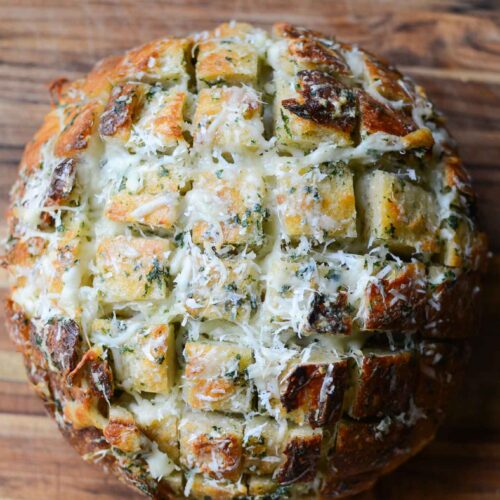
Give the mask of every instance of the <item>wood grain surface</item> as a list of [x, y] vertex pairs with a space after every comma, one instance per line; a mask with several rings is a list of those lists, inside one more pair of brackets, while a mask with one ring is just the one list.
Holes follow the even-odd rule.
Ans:
[[[10, 186], [14, 180], [24, 143], [30, 139], [49, 107], [47, 83], [58, 76], [75, 78], [86, 72], [98, 59], [160, 36], [210, 28], [227, 19], [245, 20], [266, 28], [278, 20], [292, 22], [334, 34], [343, 40], [357, 43], [388, 58], [424, 86], [437, 106], [448, 118], [450, 128], [460, 144], [462, 154], [471, 172], [479, 198], [479, 211], [483, 226], [489, 234], [492, 257], [484, 288], [485, 304], [481, 335], [475, 341], [473, 355], [464, 386], [458, 396], [452, 413], [435, 442], [396, 472], [380, 481], [373, 492], [362, 497], [373, 499], [500, 499], [500, 116], [500, 2], [496, 0], [415, 0], [410, 2], [355, 0], [186, 0], [168, 1], [0, 0], [0, 212], [5, 212]], [[98, 468], [85, 464], [63, 439], [26, 383], [21, 359], [12, 349], [0, 316], [0, 499], [82, 500], [93, 499], [131, 499], [137, 497], [117, 481], [104, 475]], [[0, 273], [1, 296], [6, 294], [6, 276]], [[1, 220], [0, 235], [6, 234], [5, 223]]]

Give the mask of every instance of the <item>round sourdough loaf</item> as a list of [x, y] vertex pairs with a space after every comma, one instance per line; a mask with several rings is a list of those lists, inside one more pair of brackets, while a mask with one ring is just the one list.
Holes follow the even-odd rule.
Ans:
[[432, 440], [451, 393], [461, 375], [476, 321], [480, 273], [485, 253], [485, 237], [477, 230], [470, 179], [439, 116], [420, 86], [369, 52], [306, 29], [278, 23], [271, 34], [246, 24], [230, 23], [187, 38], [163, 38], [99, 63], [85, 78], [72, 82], [62, 79], [51, 84], [52, 109], [24, 153], [9, 212], [10, 232], [5, 260], [12, 281], [8, 315], [11, 336], [24, 357], [30, 381], [65, 435], [86, 460], [99, 463], [152, 498], [339, 498], [369, 488], [379, 476], [393, 469]]

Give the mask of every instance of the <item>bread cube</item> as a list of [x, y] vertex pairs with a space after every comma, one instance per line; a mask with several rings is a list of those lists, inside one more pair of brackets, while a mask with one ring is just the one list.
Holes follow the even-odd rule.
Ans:
[[359, 277], [366, 273], [366, 260], [360, 256], [346, 253], [341, 255], [338, 260], [332, 256], [330, 262], [321, 264], [312, 259], [297, 259], [284, 254], [271, 263], [264, 306], [272, 317], [272, 321], [281, 327], [290, 326], [301, 335], [310, 335], [316, 333], [325, 333], [339, 335], [350, 335], [359, 306], [359, 300], [351, 293], [358, 285]]
[[442, 160], [443, 172], [443, 189], [446, 193], [453, 192], [454, 196], [451, 202], [455, 206], [462, 208], [466, 213], [470, 212], [474, 205], [475, 201], [475, 195], [472, 186], [472, 181], [470, 176], [459, 157], [452, 153], [447, 153]]
[[367, 284], [362, 302], [361, 320], [363, 329], [368, 330], [387, 330], [408, 331], [417, 330], [423, 323], [427, 299], [425, 266], [421, 263], [399, 264], [384, 262], [375, 267], [375, 274]]
[[[139, 176], [140, 182], [136, 182], [137, 173], [131, 172], [121, 178], [118, 185], [107, 201], [105, 207], [105, 216], [112, 221], [128, 223], [135, 226], [146, 226], [156, 229], [171, 230], [177, 221], [180, 214], [179, 209], [180, 200], [179, 183], [175, 173], [161, 165], [142, 172]], [[131, 177], [132, 189], [129, 188], [129, 177]]]
[[425, 322], [423, 332], [423, 336], [428, 338], [441, 339], [466, 338], [474, 335], [478, 329], [481, 295], [479, 287], [480, 281], [480, 274], [475, 271], [466, 271], [440, 266], [431, 266], [429, 270], [428, 289], [428, 300], [425, 312]]
[[248, 480], [248, 494], [252, 496], [261, 497], [262, 495], [265, 499], [265, 496], [273, 493], [277, 488], [276, 482], [273, 480], [272, 476], [261, 476], [251, 475]]
[[198, 89], [217, 84], [234, 85], [242, 84], [256, 86], [258, 78], [259, 63], [257, 50], [249, 37], [253, 30], [251, 26], [243, 23], [237, 23], [231, 27], [227, 24], [220, 26], [197, 44], [198, 49], [196, 67], [196, 73]]
[[82, 95], [106, 99], [113, 86], [125, 82], [142, 82], [152, 84], [160, 83], [165, 84], [180, 84], [187, 85], [189, 81], [191, 50], [192, 41], [186, 39], [158, 39], [128, 51], [124, 56], [111, 56], [99, 62], [91, 71], [87, 77], [68, 84], [57, 84], [53, 94], [61, 104], [75, 101], [74, 95]]
[[143, 225], [155, 229], [172, 229], [179, 216], [179, 205], [180, 197], [176, 191], [172, 192], [167, 192], [156, 195], [145, 193], [137, 194], [119, 193], [115, 195], [106, 203], [105, 214], [108, 219], [118, 222], [125, 222], [134, 225]]
[[317, 287], [317, 272], [316, 263], [312, 260], [301, 259], [293, 260], [284, 253], [269, 265], [270, 275], [267, 281], [266, 296], [264, 306], [268, 311], [273, 321], [283, 326], [288, 325], [294, 328], [297, 332], [306, 333], [310, 311], [310, 307]]
[[276, 196], [279, 218], [284, 234], [291, 239], [298, 239], [302, 236], [310, 237], [319, 242], [332, 239], [343, 240], [356, 237], [356, 213], [353, 180], [353, 174], [349, 169], [340, 165], [327, 165], [323, 171], [316, 169], [311, 169], [303, 173], [296, 173], [288, 170], [284, 172]]
[[231, 500], [235, 498], [245, 498], [247, 494], [247, 487], [242, 481], [232, 482], [225, 479], [216, 479], [208, 478], [202, 475], [195, 475], [191, 486], [190, 497], [193, 498], [203, 500], [209, 499]]
[[138, 420], [139, 427], [148, 438], [156, 442], [160, 451], [167, 454], [171, 459], [177, 462], [179, 458], [179, 441], [178, 434], [179, 418], [173, 415], [166, 415], [162, 417], [146, 423]]
[[44, 239], [40, 237], [32, 237], [24, 240], [13, 240], [8, 245], [8, 250], [5, 256], [5, 260], [9, 266], [9, 277], [13, 290], [21, 288], [25, 286], [29, 283], [29, 278], [39, 272], [37, 264], [43, 261], [48, 242]]
[[318, 32], [295, 26], [285, 23], [279, 23], [273, 26], [273, 32], [277, 37], [284, 38], [286, 42], [276, 42], [275, 47], [279, 46], [279, 60], [274, 63], [279, 62], [279, 69], [293, 76], [300, 70], [320, 70], [326, 73], [353, 77], [349, 68], [339, 50], [343, 44], [338, 43], [332, 38]]
[[112, 90], [104, 111], [100, 118], [99, 130], [101, 137], [105, 140], [111, 141], [123, 144], [128, 140], [134, 123], [142, 106], [144, 95], [147, 90], [145, 85], [138, 83], [128, 83], [115, 86]]
[[168, 240], [156, 238], [130, 238], [123, 236], [101, 239], [98, 247], [96, 259], [96, 265], [98, 273], [94, 280], [94, 286], [98, 287], [103, 298], [107, 302], [157, 300], [165, 298], [168, 292], [170, 280], [168, 269], [168, 258], [170, 253], [171, 245]]
[[224, 245], [244, 245], [259, 246], [263, 244], [264, 238], [263, 224], [268, 214], [264, 206], [265, 186], [262, 178], [254, 173], [227, 168], [213, 172], [202, 172], [196, 178], [192, 190], [188, 195], [188, 212], [192, 229], [192, 241], [201, 245], [208, 241], [219, 249]]
[[91, 101], [81, 105], [81, 103], [68, 105], [62, 109], [63, 119], [63, 128], [54, 145], [54, 152], [56, 156], [66, 159], [72, 158], [86, 150], [89, 146], [95, 134], [97, 127], [98, 118], [102, 111], [103, 106], [97, 101]]
[[79, 361], [79, 355], [81, 347], [81, 329], [78, 323], [71, 319], [67, 318], [52, 318], [45, 325], [35, 327], [34, 324], [29, 325], [29, 335], [30, 345], [25, 347], [31, 351], [36, 350], [40, 352], [46, 359], [50, 361], [53, 368], [63, 374], [68, 374], [75, 369]]
[[158, 154], [169, 153], [178, 145], [186, 143], [183, 134], [186, 128], [184, 117], [187, 104], [187, 93], [176, 87], [167, 91], [159, 85], [150, 86], [145, 94], [143, 106], [129, 141], [129, 145], [135, 150]]
[[107, 425], [108, 421], [102, 412], [103, 405], [109, 404], [114, 394], [115, 385], [112, 371], [109, 363], [104, 358], [104, 353], [101, 346], [94, 345], [87, 350], [74, 369], [66, 377], [66, 384], [65, 389], [68, 395], [63, 410], [64, 421], [70, 423], [74, 429], [79, 429], [91, 427], [102, 429]]
[[64, 314], [70, 317], [78, 317], [81, 313], [81, 305], [79, 295], [79, 289], [82, 278], [82, 271], [80, 262], [85, 232], [82, 217], [68, 214], [55, 222], [59, 238], [51, 243], [47, 249], [45, 256], [39, 262], [37, 268], [41, 273], [39, 277], [39, 286], [47, 293], [52, 294], [54, 306]]
[[185, 295], [183, 306], [190, 316], [203, 320], [212, 319], [247, 320], [257, 308], [260, 302], [260, 284], [257, 269], [252, 259], [244, 256], [237, 256], [219, 259], [214, 255], [195, 251], [184, 260], [186, 268], [189, 266], [191, 272]]
[[[47, 249], [47, 255], [51, 264], [51, 268], [47, 273], [45, 284], [48, 286], [48, 290], [53, 293], [61, 293], [67, 283], [64, 278], [69, 276], [69, 272], [73, 271], [73, 276], [78, 266], [81, 249], [81, 243], [83, 234], [82, 219], [79, 217], [73, 217], [69, 215], [57, 221], [56, 230], [59, 235], [59, 239]], [[59, 302], [64, 303], [64, 299]]]
[[[66, 158], [56, 165], [52, 173], [49, 184], [49, 188], [46, 194], [45, 206], [51, 208], [58, 207], [70, 204], [71, 200], [75, 199], [75, 195], [77, 162], [72, 158]], [[52, 223], [54, 219], [54, 215], [49, 216], [49, 222], [45, 216], [50, 214], [42, 214], [42, 221]]]
[[289, 428], [283, 449], [283, 453], [285, 457], [283, 462], [276, 471], [274, 476], [278, 483], [283, 484], [312, 481], [317, 475], [321, 450], [322, 437], [322, 433], [321, 429], [313, 429], [307, 426]]
[[452, 267], [464, 267], [477, 270], [482, 268], [484, 264], [487, 247], [487, 241], [486, 236], [482, 233], [477, 232], [472, 221], [466, 216], [457, 212], [452, 212], [447, 219], [442, 222], [442, 226], [440, 232], [443, 243], [443, 248], [441, 260], [444, 265]]
[[[359, 106], [360, 123], [359, 123], [361, 138], [364, 139], [370, 135], [379, 132], [396, 136], [404, 136], [418, 130], [410, 115], [406, 114], [404, 110], [396, 109], [380, 102], [364, 91], [359, 90], [357, 93]], [[432, 133], [429, 137], [432, 138]]]
[[364, 75], [368, 85], [376, 90], [381, 96], [390, 101], [402, 101], [405, 103], [411, 103], [411, 96], [402, 84], [403, 80], [403, 76], [395, 67], [391, 66], [387, 63], [382, 61], [371, 54], [366, 52], [362, 52], [362, 56], [364, 63]]
[[316, 147], [321, 143], [330, 143], [342, 147], [354, 145], [353, 134], [356, 123], [356, 101], [353, 91], [344, 86], [341, 82], [334, 77], [320, 71], [301, 70], [297, 75], [298, 79], [295, 86], [290, 85], [289, 78], [285, 79], [277, 75], [276, 80], [277, 89], [275, 103], [275, 133], [280, 144], [305, 150], [309, 150]]
[[467, 345], [461, 342], [451, 343], [424, 341], [419, 345], [418, 361], [419, 375], [415, 398], [416, 407], [443, 412], [449, 404], [455, 390], [459, 386], [464, 374], [469, 355], [469, 350]]
[[366, 352], [361, 359], [353, 359], [350, 370], [353, 387], [348, 393], [348, 413], [352, 418], [360, 419], [401, 413], [407, 409], [414, 392], [416, 381], [416, 369], [415, 358], [410, 351], [386, 352], [374, 350], [376, 351]]
[[352, 331], [352, 327], [355, 316], [355, 309], [353, 305], [349, 303], [349, 295], [347, 291], [341, 289], [341, 284], [337, 291], [328, 295], [321, 292], [315, 293], [305, 327], [305, 332], [310, 333], [326, 333], [339, 335], [349, 335]]
[[282, 441], [285, 436], [281, 436], [279, 426], [275, 420], [271, 418], [256, 416], [246, 421], [244, 436], [244, 463], [245, 471], [255, 474], [261, 475], [272, 474], [276, 468], [280, 465], [283, 460], [282, 451]]
[[94, 341], [106, 344], [107, 337], [111, 340], [127, 331], [127, 341], [119, 347], [118, 351], [114, 351], [115, 363], [116, 378], [122, 386], [139, 392], [160, 393], [169, 393], [174, 383], [176, 365], [175, 350], [175, 336], [173, 328], [168, 325], [141, 325], [134, 321], [106, 320], [95, 320], [93, 324], [93, 334]]
[[347, 359], [328, 359], [331, 357], [315, 352], [307, 362], [301, 362], [300, 359], [292, 360], [285, 371], [279, 376], [280, 401], [286, 417], [299, 425], [307, 423], [313, 427], [322, 427], [335, 422], [340, 418], [343, 406], [344, 394], [347, 383]]
[[263, 146], [263, 134], [264, 130], [261, 118], [261, 105], [259, 96], [255, 90], [247, 87], [213, 87], [200, 90], [193, 122], [193, 134], [195, 146], [199, 148], [210, 148], [214, 147], [226, 152], [244, 153], [250, 151], [254, 151]]
[[233, 481], [237, 481], [241, 473], [243, 458], [242, 452], [243, 448], [243, 422], [238, 419], [224, 416], [214, 413], [200, 413], [188, 412], [182, 418], [180, 424], [180, 461], [183, 466], [216, 479], [227, 479]]
[[361, 181], [359, 197], [364, 204], [365, 234], [371, 245], [387, 244], [392, 251], [406, 253], [417, 252], [427, 254], [436, 253], [439, 249], [439, 242], [437, 236], [437, 216], [438, 210], [434, 197], [422, 188], [400, 178], [395, 174], [383, 171], [377, 170], [365, 176]]
[[183, 497], [184, 491], [184, 474], [180, 471], [174, 471], [167, 476], [161, 479], [161, 484], [167, 484], [169, 489], [168, 493], [174, 495], [179, 498]]
[[137, 426], [131, 413], [124, 408], [118, 406], [112, 405], [109, 411], [109, 421], [103, 430], [103, 434], [106, 440], [111, 446], [116, 448], [125, 453], [137, 453], [146, 445], [147, 441], [145, 437]]
[[179, 38], [177, 39], [159, 39], [143, 45], [128, 52], [119, 68], [119, 71], [126, 74], [131, 80], [141, 81], [154, 84], [159, 81], [163, 83], [170, 83], [174, 82], [178, 83], [185, 82], [189, 79], [191, 40]]
[[[299, 427], [293, 425], [282, 431], [276, 420], [263, 417], [254, 417], [247, 422], [245, 430], [245, 471], [251, 473], [249, 486], [253, 491], [270, 492], [272, 486], [268, 481], [270, 473], [276, 482], [283, 484], [298, 483], [304, 483], [313, 480], [317, 471], [323, 434], [320, 429], [313, 429], [306, 425]], [[294, 488], [299, 489], [300, 484]]]
[[36, 170], [39, 169], [41, 162], [44, 161], [44, 145], [51, 139], [56, 137], [61, 131], [61, 122], [58, 109], [53, 109], [45, 116], [42, 124], [31, 141], [27, 143], [23, 152], [20, 164], [20, 173], [27, 176], [33, 175]]
[[356, 496], [372, 489], [378, 478], [377, 474], [369, 472], [369, 473], [346, 477], [342, 477], [327, 475], [322, 485], [320, 492], [323, 498], [338, 498]]
[[183, 389], [185, 402], [194, 409], [223, 411], [238, 413], [245, 413], [251, 410], [252, 404], [252, 389], [248, 382], [246, 374], [246, 369], [253, 361], [251, 349], [227, 343], [215, 342], [187, 342], [183, 353], [186, 360]]
[[378, 422], [360, 422], [348, 420], [341, 420], [338, 426], [334, 447], [328, 452], [328, 458], [331, 469], [332, 476], [345, 477], [381, 470], [396, 457], [401, 454], [405, 443], [404, 438], [406, 430], [404, 425], [388, 417]]

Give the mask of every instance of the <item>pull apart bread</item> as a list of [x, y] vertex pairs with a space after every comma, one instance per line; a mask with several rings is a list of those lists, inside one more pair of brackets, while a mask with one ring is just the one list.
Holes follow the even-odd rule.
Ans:
[[369, 52], [306, 29], [278, 23], [271, 34], [246, 24], [231, 23], [189, 37], [161, 39], [99, 63], [85, 78], [72, 82], [62, 79], [51, 84], [52, 108], [23, 155], [9, 213], [10, 232], [5, 260], [11, 278], [11, 295], [7, 305], [10, 333], [25, 361], [29, 379], [63, 433], [86, 460], [100, 464], [151, 498], [340, 498], [360, 492], [417, 452], [433, 438], [447, 403], [463, 371], [469, 340], [477, 323], [479, 276], [486, 258], [485, 236], [477, 230], [471, 182], [442, 121], [421, 87]]

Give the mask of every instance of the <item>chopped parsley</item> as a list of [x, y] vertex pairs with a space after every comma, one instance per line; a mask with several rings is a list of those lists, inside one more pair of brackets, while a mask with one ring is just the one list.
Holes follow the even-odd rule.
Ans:
[[284, 128], [289, 137], [292, 138], [292, 135], [289, 126], [289, 117], [284, 114], [283, 110], [280, 110], [281, 116], [283, 122]]

